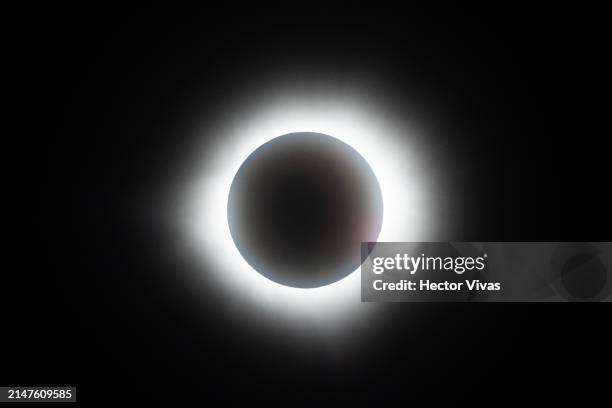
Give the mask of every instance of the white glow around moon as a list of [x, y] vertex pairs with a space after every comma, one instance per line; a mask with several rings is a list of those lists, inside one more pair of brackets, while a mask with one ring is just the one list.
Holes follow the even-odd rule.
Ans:
[[383, 197], [384, 215], [379, 241], [422, 241], [434, 238], [436, 233], [436, 223], [430, 210], [433, 187], [421, 149], [422, 137], [401, 118], [394, 117], [391, 109], [385, 109], [380, 99], [362, 92], [295, 90], [285, 87], [283, 91], [230, 105], [222, 123], [200, 130], [214, 134], [214, 142], [207, 142], [199, 165], [193, 169], [193, 177], [183, 195], [182, 220], [192, 254], [202, 262], [203, 278], [225, 297], [233, 299], [232, 307], [240, 308], [239, 314], [277, 322], [299, 322], [300, 327], [313, 326], [322, 330], [332, 330], [366, 315], [373, 305], [360, 303], [360, 275], [357, 271], [330, 285], [309, 289], [287, 287], [269, 280], [257, 272], [242, 258], [231, 237], [227, 221], [226, 210], [229, 191], [233, 179], [242, 162], [257, 148], [271, 139], [291, 132], [318, 132], [338, 138], [358, 151], [370, 165], [379, 182]]

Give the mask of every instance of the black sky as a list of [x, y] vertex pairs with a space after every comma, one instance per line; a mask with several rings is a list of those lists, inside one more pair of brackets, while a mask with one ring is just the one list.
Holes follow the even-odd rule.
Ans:
[[[263, 334], [243, 331], [216, 314], [214, 298], [205, 300], [205, 312], [193, 312], [203, 299], [191, 299], [172, 278], [180, 266], [159, 255], [168, 241], [167, 231], [135, 216], [142, 201], [157, 199], [165, 186], [177, 182], [175, 170], [191, 141], [181, 130], [199, 109], [215, 116], [226, 97], [258, 81], [258, 76], [298, 66], [339, 76], [360, 69], [383, 74], [398, 95], [409, 94], [424, 104], [423, 113], [442, 112], [448, 151], [470, 164], [461, 186], [470, 191], [469, 206], [458, 213], [456, 233], [449, 240], [486, 241], [610, 241], [609, 164], [605, 51], [606, 22], [602, 11], [551, 7], [441, 10], [425, 13], [411, 5], [372, 8], [298, 4], [284, 7], [206, 7], [201, 10], [88, 6], [32, 6], [9, 13], [4, 39], [8, 42], [11, 94], [11, 133], [19, 146], [8, 159], [20, 192], [11, 200], [29, 215], [17, 238], [16, 265], [5, 273], [18, 281], [7, 280], [4, 339], [8, 342], [1, 371], [3, 384], [75, 384], [81, 401], [113, 398], [108, 389], [133, 401], [155, 397], [191, 399], [260, 395], [283, 401], [337, 398], [345, 402], [381, 397], [382, 391], [410, 401], [415, 394], [478, 400], [482, 391], [502, 401], [527, 389], [535, 392], [534, 401], [574, 397], [583, 402], [603, 392], [597, 369], [609, 367], [609, 346], [605, 332], [607, 310], [598, 305], [509, 304], [395, 305], [387, 309], [388, 322], [370, 335], [367, 343], [349, 356], [329, 360], [317, 345], [305, 350]], [[414, 323], [413, 315], [427, 316]]]

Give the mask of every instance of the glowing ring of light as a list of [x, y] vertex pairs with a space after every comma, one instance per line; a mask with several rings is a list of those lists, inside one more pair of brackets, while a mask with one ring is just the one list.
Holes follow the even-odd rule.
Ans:
[[207, 145], [207, 153], [200, 167], [195, 171], [194, 180], [183, 199], [188, 205], [184, 227], [196, 256], [203, 256], [217, 288], [260, 316], [323, 323], [322, 327], [330, 328], [346, 319], [350, 315], [363, 315], [365, 304], [360, 304], [360, 275], [354, 272], [343, 279], [326, 286], [310, 289], [303, 289], [284, 286], [267, 279], [253, 269], [239, 253], [231, 237], [226, 216], [226, 207], [230, 187], [236, 172], [245, 159], [257, 148], [271, 139], [283, 134], [305, 131], [329, 134], [350, 145], [364, 157], [378, 178], [386, 211], [378, 241], [423, 241], [429, 239], [436, 230], [435, 221], [431, 219], [429, 210], [432, 193], [424, 160], [419, 149], [419, 140], [413, 128], [384, 108], [379, 98], [376, 105], [363, 99], [363, 94], [353, 95], [328, 92], [292, 92], [289, 88], [286, 93], [278, 92], [272, 97], [239, 104], [240, 109], [224, 118], [224, 123], [212, 130], [218, 142]]

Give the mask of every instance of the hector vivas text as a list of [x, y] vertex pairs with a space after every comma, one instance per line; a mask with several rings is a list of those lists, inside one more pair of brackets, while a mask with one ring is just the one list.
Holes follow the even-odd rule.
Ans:
[[[453, 272], [458, 275], [462, 275], [467, 271], [483, 271], [486, 267], [486, 253], [479, 257], [446, 257], [421, 255], [416, 257], [405, 254], [397, 254], [393, 257], [376, 257], [372, 259], [372, 273], [380, 275], [387, 271], [403, 271], [412, 275], [429, 271], [446, 271]], [[422, 291], [458, 291], [466, 289], [470, 291], [498, 291], [502, 288], [499, 282], [482, 282], [477, 279], [458, 281], [454, 280], [435, 281], [420, 278], [418, 282], [405, 279], [393, 282], [384, 282], [381, 278], [373, 281], [373, 289], [377, 291], [395, 290]]]

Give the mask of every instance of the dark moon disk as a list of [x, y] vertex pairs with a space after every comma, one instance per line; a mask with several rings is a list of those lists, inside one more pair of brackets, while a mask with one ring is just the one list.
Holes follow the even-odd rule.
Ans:
[[379, 184], [372, 170], [362, 156], [350, 146], [328, 135], [310, 132], [289, 133], [271, 140], [254, 151], [240, 167], [231, 185], [228, 203], [228, 221], [233, 240], [245, 260], [257, 271], [269, 279], [287, 286], [305, 288], [319, 287], [335, 282], [353, 272], [362, 263], [361, 242], [375, 242], [382, 226], [383, 206]]

